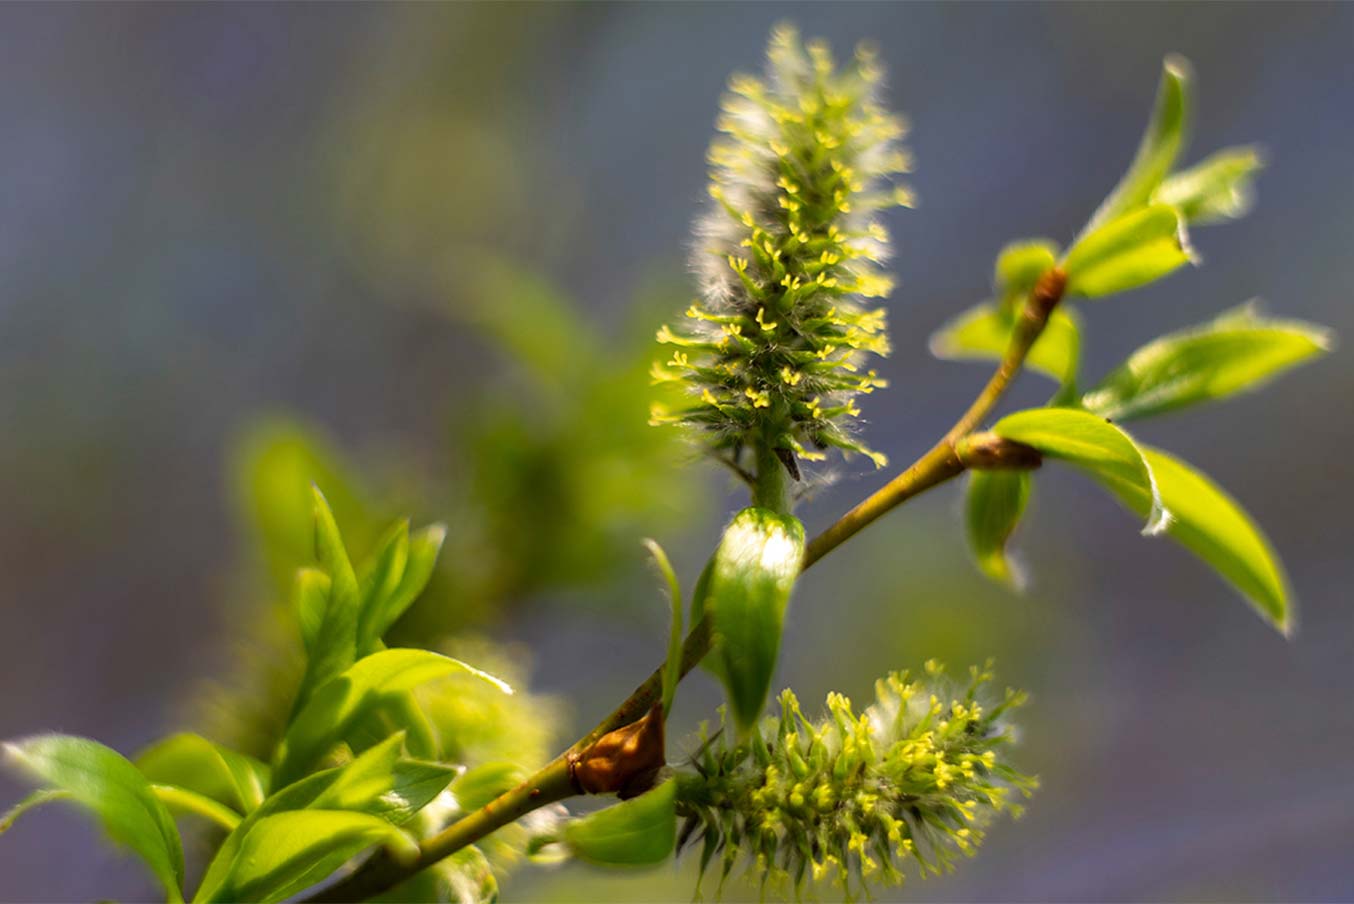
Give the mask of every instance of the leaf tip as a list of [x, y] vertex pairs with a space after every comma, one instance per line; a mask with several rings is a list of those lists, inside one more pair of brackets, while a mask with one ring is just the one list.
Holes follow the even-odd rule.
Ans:
[[1166, 55], [1163, 60], [1163, 75], [1176, 82], [1187, 84], [1193, 78], [1192, 65], [1188, 58], [1177, 52], [1173, 52]]
[[1154, 501], [1148, 520], [1141, 532], [1144, 537], [1156, 537], [1166, 534], [1175, 521], [1175, 516], [1158, 501]]
[[424, 531], [434, 545], [440, 549], [444, 542], [448, 532], [448, 526], [443, 522], [433, 522], [425, 527]]

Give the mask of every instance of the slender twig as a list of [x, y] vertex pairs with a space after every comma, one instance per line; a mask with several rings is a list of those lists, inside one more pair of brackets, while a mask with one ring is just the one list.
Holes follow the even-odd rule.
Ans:
[[[964, 442], [1001, 400], [1064, 293], [1065, 275], [1056, 267], [1045, 274], [1025, 303], [999, 367], [975, 400], [939, 442], [914, 463], [808, 543], [802, 567], [803, 571], [888, 511], [928, 489], [953, 478], [971, 466], [1037, 467], [1025, 447], [1001, 449], [1001, 439], [987, 435], [971, 454]], [[661, 696], [663, 669], [661, 665], [595, 728], [526, 781], [420, 843], [419, 857], [404, 863], [382, 851], [348, 877], [305, 900], [315, 902], [358, 902], [388, 890], [423, 870], [537, 808], [578, 794], [569, 772], [570, 757], [586, 750], [609, 732], [633, 723], [647, 713]], [[683, 644], [680, 676], [688, 674], [711, 649], [712, 631], [707, 617], [694, 624]], [[767, 465], [780, 470], [779, 461]]]
[[1000, 400], [1023, 364], [1030, 348], [1042, 333], [1053, 310], [1061, 299], [1067, 278], [1060, 268], [1052, 268], [1041, 279], [1024, 306], [1016, 324], [1006, 352], [993, 376], [968, 409], [942, 438], [916, 462], [840, 518], [806, 546], [804, 568], [808, 567], [884, 514], [917, 494], [961, 473], [966, 468], [956, 449], [958, 441], [978, 427]]

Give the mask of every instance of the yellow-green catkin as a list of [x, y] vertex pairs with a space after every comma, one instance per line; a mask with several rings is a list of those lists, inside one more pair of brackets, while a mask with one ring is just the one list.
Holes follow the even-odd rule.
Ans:
[[741, 860], [767, 882], [800, 888], [807, 882], [836, 882], [848, 896], [867, 891], [870, 883], [900, 884], [907, 861], [923, 874], [949, 870], [956, 855], [971, 856], [983, 839], [984, 828], [998, 813], [1021, 811], [1016, 799], [1031, 793], [1037, 782], [1014, 769], [1006, 759], [1012, 736], [1005, 714], [1025, 701], [1024, 694], [1012, 691], [989, 703], [984, 692], [993, 679], [990, 666], [970, 669], [968, 688], [954, 692], [940, 665], [929, 661], [922, 676], [894, 672], [876, 683], [876, 701], [857, 715], [847, 697], [829, 694], [826, 719], [809, 721], [791, 691], [781, 693], [779, 718], [768, 717], [748, 741], [733, 743], [727, 731], [706, 742], [691, 761], [692, 772], [679, 777], [679, 816], [685, 817], [680, 843], [700, 847], [702, 873], [717, 859], [726, 877]]
[[907, 127], [879, 103], [881, 73], [872, 51], [861, 48], [850, 65], [838, 68], [824, 43], [802, 44], [795, 30], [781, 26], [771, 36], [766, 77], [735, 76], [724, 101], [709, 154], [711, 206], [696, 223], [691, 263], [699, 278], [701, 297], [688, 308], [684, 324], [660, 329], [657, 339], [672, 348], [670, 356], [653, 367], [655, 382], [677, 381], [687, 390], [682, 405], [653, 407], [652, 423], [679, 423], [696, 429], [719, 456], [736, 466], [757, 450], [772, 451], [797, 478], [799, 459], [820, 460], [829, 447], [866, 454], [882, 467], [885, 459], [856, 440], [851, 424], [860, 414], [855, 397], [885, 384], [864, 360], [889, 351], [885, 312], [880, 303], [894, 286], [881, 267], [890, 254], [890, 238], [878, 215], [882, 209], [912, 204], [909, 191], [894, 179], [911, 168], [900, 142]]

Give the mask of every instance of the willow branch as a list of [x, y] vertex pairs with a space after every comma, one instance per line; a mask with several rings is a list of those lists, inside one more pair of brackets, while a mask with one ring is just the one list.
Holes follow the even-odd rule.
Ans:
[[880, 489], [849, 511], [806, 545], [804, 568], [808, 567], [884, 514], [916, 495], [961, 473], [967, 467], [959, 453], [958, 442], [976, 429], [1000, 401], [1023, 364], [1032, 346], [1042, 333], [1065, 288], [1066, 276], [1060, 268], [1052, 268], [1042, 277], [1027, 300], [1016, 323], [1007, 350], [994, 374], [975, 400], [944, 436], [918, 460]]
[[[1040, 464], [1037, 451], [975, 430], [1003, 397], [1062, 296], [1066, 276], [1056, 267], [1045, 274], [1026, 301], [999, 366], [978, 397], [935, 446], [879, 490], [856, 506], [808, 544], [801, 570], [805, 570], [888, 511], [919, 494], [962, 473], [967, 468], [1032, 468]], [[404, 863], [380, 852], [347, 878], [305, 900], [313, 902], [359, 902], [388, 890], [437, 862], [540, 807], [581, 793], [571, 776], [570, 761], [610, 733], [632, 724], [649, 712], [661, 697], [663, 666], [659, 667], [596, 727], [525, 782], [421, 842], [418, 858]], [[708, 616], [695, 624], [684, 640], [680, 676], [688, 674], [710, 650], [713, 638]]]

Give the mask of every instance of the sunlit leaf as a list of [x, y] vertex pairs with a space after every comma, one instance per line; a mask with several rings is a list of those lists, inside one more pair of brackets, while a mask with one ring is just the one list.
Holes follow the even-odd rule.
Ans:
[[269, 784], [269, 768], [254, 758], [218, 745], [197, 734], [181, 733], [166, 738], [143, 751], [135, 761], [138, 768], [152, 782], [178, 786], [198, 793], [242, 813], [248, 813], [262, 802]]
[[323, 494], [316, 486], [312, 491], [314, 523], [315, 556], [331, 583], [323, 618], [315, 635], [293, 711], [294, 716], [309, 699], [312, 693], [353, 664], [357, 657], [357, 627], [359, 615], [359, 586], [337, 525]]
[[58, 734], [45, 734], [4, 743], [5, 761], [52, 790], [63, 792], [71, 800], [93, 813], [111, 839], [135, 852], [161, 883], [170, 901], [181, 901], [184, 866], [179, 834], [167, 809], [154, 793], [148, 781], [132, 763], [112, 749], [88, 739]]
[[528, 774], [519, 764], [505, 761], [494, 761], [470, 768], [452, 783], [452, 791], [463, 808], [468, 811], [478, 809], [527, 779]]
[[1154, 204], [1125, 214], [1098, 227], [1079, 240], [1068, 253], [1062, 265], [1067, 274], [1066, 295], [1094, 298], [1127, 291], [1154, 282], [1193, 260], [1193, 253], [1188, 243], [1184, 220], [1176, 209], [1164, 204]]
[[228, 831], [238, 826], [242, 819], [242, 814], [216, 800], [188, 789], [175, 785], [155, 783], [151, 785], [153, 793], [171, 810], [180, 813], [192, 815], [205, 819]]
[[404, 734], [398, 733], [366, 751], [345, 767], [334, 781], [308, 806], [312, 808], [358, 811], [376, 815], [395, 825], [404, 823], [441, 793], [458, 773], [456, 767], [428, 761], [402, 758]]
[[[986, 360], [1000, 360], [1007, 352], [1016, 314], [992, 302], [985, 302], [962, 313], [931, 336], [929, 349], [938, 358], [953, 360], [973, 359]], [[1074, 311], [1060, 307], [1054, 309], [1044, 330], [1029, 351], [1025, 363], [1028, 368], [1051, 378], [1065, 386], [1075, 386], [1079, 364], [1080, 350], [1079, 321]]]
[[1095, 212], [1082, 233], [1083, 237], [1101, 226], [1147, 203], [1152, 194], [1171, 171], [1187, 140], [1190, 112], [1190, 76], [1188, 62], [1179, 56], [1168, 56], [1165, 60], [1152, 115], [1134, 158], [1124, 176]]
[[737, 723], [744, 728], [753, 725], [766, 701], [779, 650], [784, 616], [803, 559], [804, 536], [802, 524], [792, 517], [752, 506], [737, 514], [727, 529], [716, 552], [706, 592], [704, 608], [712, 617], [716, 654], [720, 661], [732, 710]]
[[635, 798], [617, 804], [569, 823], [563, 831], [564, 841], [576, 856], [591, 863], [607, 866], [637, 866], [661, 863], [673, 854], [676, 837], [676, 781], [671, 779]]
[[432, 524], [409, 534], [406, 562], [398, 583], [390, 592], [375, 599], [364, 623], [364, 631], [370, 637], [380, 639], [426, 588], [434, 572], [438, 556], [446, 536], [446, 527], [441, 524]]
[[[1143, 454], [1151, 466], [1163, 500], [1173, 518], [1167, 529], [1169, 535], [1213, 568], [1245, 597], [1262, 617], [1284, 634], [1290, 634], [1294, 626], [1294, 611], [1289, 599], [1286, 579], [1280, 561], [1263, 534], [1246, 513], [1227, 493], [1187, 463], [1159, 449], [1142, 447]], [[1114, 489], [1126, 507], [1143, 515], [1152, 503], [1138, 488], [1127, 484], [1117, 484]]]
[[1080, 468], [1112, 491], [1139, 493], [1150, 502], [1143, 514], [1147, 522], [1143, 532], [1148, 535], [1159, 533], [1166, 528], [1170, 517], [1163, 503], [1150, 466], [1135, 441], [1120, 429], [1102, 418], [1082, 410], [1065, 408], [1043, 408], [1017, 412], [999, 420], [992, 428], [994, 434], [1034, 447], [1046, 457], [1063, 460]]
[[216, 851], [193, 898], [193, 902], [204, 902], [214, 898], [236, 860], [244, 837], [262, 819], [277, 813], [306, 808], [341, 775], [343, 769], [336, 768], [313, 774], [273, 792], [233, 830], [228, 834]]
[[298, 568], [293, 585], [292, 604], [297, 617], [305, 649], [308, 655], [312, 655], [329, 605], [331, 582], [327, 574], [316, 568]]
[[402, 518], [388, 530], [377, 545], [376, 551], [359, 571], [359, 613], [356, 631], [358, 657], [377, 651], [381, 633], [378, 629], [384, 619], [384, 611], [388, 600], [398, 589], [406, 569], [409, 555], [409, 522]]
[[[324, 487], [330, 506], [344, 525], [364, 524], [370, 516], [348, 467], [339, 454], [320, 433], [287, 419], [266, 419], [250, 426], [234, 452], [233, 472], [238, 506], [250, 524], [250, 535], [258, 540], [259, 552], [279, 588], [288, 587], [297, 564], [313, 556], [314, 504], [311, 486]], [[366, 543], [370, 538], [357, 535], [355, 542]]]
[[1032, 483], [1027, 471], [988, 470], [970, 472], [966, 501], [966, 523], [970, 549], [979, 568], [995, 581], [1019, 590], [1023, 583], [1023, 575], [1009, 560], [1007, 544], [1025, 511]]
[[396, 732], [406, 735], [405, 748], [413, 756], [421, 758], [435, 758], [439, 751], [436, 731], [412, 690], [384, 694], [378, 703], [353, 720], [343, 736], [343, 741], [356, 753], [363, 752], [382, 742]]
[[1028, 294], [1033, 290], [1041, 276], [1056, 265], [1056, 258], [1059, 248], [1056, 243], [1045, 239], [1034, 239], [1010, 243], [1002, 249], [997, 258], [994, 270], [994, 288], [1004, 299]]
[[65, 790], [47, 788], [35, 790], [0, 815], [0, 834], [4, 833], [10, 829], [18, 819], [30, 810], [55, 801], [71, 799], [71, 794]]
[[683, 602], [679, 582], [675, 572], [664, 550], [655, 540], [645, 539], [644, 543], [667, 585], [670, 611], [670, 629], [663, 675], [661, 700], [664, 719], [670, 714], [675, 691], [680, 677], [680, 665], [683, 636], [682, 612]]
[[418, 649], [392, 649], [371, 654], [319, 689], [291, 723], [278, 751], [275, 781], [280, 786], [298, 779], [340, 740], [354, 720], [381, 704], [389, 695], [411, 690], [418, 685], [457, 672], [462, 672], [479, 678], [510, 694], [512, 689], [496, 678], [456, 659]]
[[[229, 835], [218, 849], [195, 896], [195, 902], [222, 898], [221, 886], [239, 854], [243, 839], [261, 819], [278, 813], [340, 804], [349, 811], [380, 817], [391, 823], [401, 823], [441, 792], [432, 790], [440, 783], [445, 787], [444, 777], [451, 767], [391, 756], [398, 753], [398, 738], [382, 749], [370, 751], [344, 766], [309, 775], [274, 792]], [[388, 765], [391, 775], [382, 778], [379, 772]]]
[[498, 900], [498, 882], [489, 860], [479, 848], [472, 845], [462, 849], [424, 870], [389, 891], [369, 899], [374, 902], [387, 902], [391, 904], [406, 904], [425, 901], [444, 901], [453, 904], [491, 904]]
[[272, 902], [279, 901], [321, 882], [347, 861], [369, 847], [384, 845], [399, 857], [411, 858], [417, 855], [417, 842], [408, 834], [381, 818], [363, 813], [334, 810], [306, 809], [279, 813], [264, 817], [253, 824], [241, 841], [238, 853], [223, 883], [210, 900]]
[[1253, 177], [1263, 166], [1263, 159], [1255, 147], [1236, 147], [1219, 151], [1189, 169], [1173, 174], [1160, 185], [1152, 196], [1152, 201], [1176, 206], [1188, 223], [1201, 225], [1239, 218], [1249, 212], [1253, 202]]
[[1332, 348], [1332, 339], [1329, 330], [1303, 322], [1263, 319], [1249, 305], [1240, 311], [1229, 312], [1211, 323], [1164, 336], [1139, 349], [1082, 398], [1082, 404], [1094, 413], [1120, 420], [1157, 414], [1261, 387], [1281, 373]]

